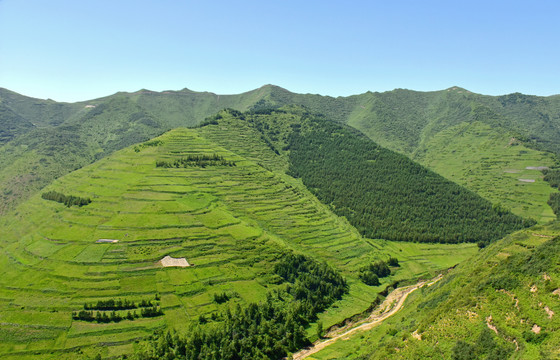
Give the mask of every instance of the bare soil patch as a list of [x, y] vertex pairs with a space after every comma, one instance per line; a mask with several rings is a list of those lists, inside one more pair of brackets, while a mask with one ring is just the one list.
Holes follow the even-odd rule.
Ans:
[[120, 241], [116, 239], [99, 239], [95, 242], [98, 243], [117, 243]]
[[164, 267], [187, 267], [191, 266], [186, 259], [187, 258], [174, 258], [170, 256], [165, 256], [164, 258], [160, 260], [161, 265]]

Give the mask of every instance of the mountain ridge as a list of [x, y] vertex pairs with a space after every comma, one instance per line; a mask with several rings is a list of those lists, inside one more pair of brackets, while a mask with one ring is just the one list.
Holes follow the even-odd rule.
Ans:
[[[59, 103], [27, 97], [0, 88], [0, 101], [18, 116], [40, 128], [61, 129], [65, 126], [72, 126], [96, 156], [87, 155], [78, 163], [85, 164], [134, 142], [145, 141], [172, 128], [196, 125], [225, 107], [243, 111], [251, 109], [274, 108], [292, 104], [307, 107], [311, 112], [323, 114], [327, 119], [347, 124], [359, 130], [381, 146], [402, 153], [423, 165], [475, 191], [479, 191], [479, 185], [489, 188], [494, 185], [488, 168], [478, 185], [472, 187], [468, 180], [470, 168], [483, 161], [486, 154], [474, 152], [463, 169], [457, 167], [455, 175], [445, 171], [456, 162], [450, 152], [443, 158], [437, 154], [429, 154], [429, 150], [442, 146], [434, 143], [447, 130], [465, 124], [479, 122], [493, 128], [493, 136], [506, 133], [524, 147], [557, 155], [560, 149], [560, 96], [540, 97], [515, 93], [496, 97], [472, 93], [455, 86], [447, 89], [429, 92], [400, 89], [379, 93], [368, 92], [346, 97], [336, 97], [308, 94], [296, 94], [277, 86], [268, 84], [238, 95], [219, 95], [207, 92], [196, 92], [188, 89], [158, 92], [147, 90], [119, 93], [105, 97], [76, 103]], [[18, 155], [26, 152], [19, 147], [28, 146], [25, 134], [33, 129], [24, 127], [11, 140], [0, 147], [6, 166], [0, 172], [0, 196], [5, 204], [15, 204], [20, 196], [26, 197], [69, 170], [53, 170], [35, 162], [41, 158], [50, 159], [48, 152], [39, 148], [28, 166], [21, 164], [14, 168]], [[543, 223], [553, 215], [548, 208], [531, 204], [531, 198], [547, 196], [550, 191], [534, 173], [531, 178], [536, 184], [523, 187], [523, 204], [511, 204], [518, 215], [533, 217]], [[519, 152], [510, 151], [507, 164], [499, 165], [499, 158], [488, 163], [493, 174], [508, 171], [531, 158]], [[515, 178], [508, 182], [502, 181], [500, 191], [480, 193], [494, 203], [508, 203], [505, 186], [515, 186]], [[133, 120], [139, 113], [153, 124], [144, 129]], [[545, 162], [525, 165], [536, 167], [551, 167], [557, 165], [551, 156]], [[109, 123], [100, 110], [109, 106], [116, 115]], [[116, 138], [121, 137], [120, 144], [96, 140]], [[451, 146], [461, 147], [466, 144], [452, 142], [458, 139], [450, 136]], [[503, 145], [492, 143], [492, 151], [497, 152]], [[39, 139], [46, 136], [35, 129], [33, 135]], [[127, 107], [137, 109], [131, 114], [123, 113]], [[130, 104], [121, 109], [116, 108], [126, 100]], [[22, 181], [15, 181], [17, 174], [24, 174]], [[1, 213], [14, 206], [2, 206]], [[96, 134], [85, 129], [97, 127]]]
[[543, 95], [525, 94], [517, 91], [496, 95], [490, 95], [482, 93], [473, 92], [467, 89], [456, 85], [446, 88], [438, 90], [417, 90], [405, 88], [395, 88], [391, 90], [379, 91], [374, 91], [368, 90], [362, 93], [347, 95], [334, 95], [314, 93], [301, 93], [293, 92], [281, 86], [268, 83], [257, 88], [237, 93], [218, 93], [207, 90], [196, 91], [185, 87], [181, 89], [168, 89], [159, 91], [146, 88], [142, 88], [134, 91], [118, 91], [112, 94], [83, 100], [73, 101], [60, 101], [49, 98], [45, 99], [40, 97], [28, 96], [22, 93], [8, 89], [0, 86], [0, 98], [8, 96], [6, 95], [25, 97], [29, 99], [66, 104], [79, 104], [107, 98], [119, 94], [134, 94], [142, 92], [157, 93], [177, 93], [181, 92], [188, 93], [208, 94], [221, 96], [236, 95], [240, 95], [253, 92], [264, 89], [270, 89], [277, 90], [299, 95], [313, 95], [332, 98], [346, 98], [369, 94], [380, 94], [389, 93], [397, 91], [405, 91], [417, 93], [442, 93], [446, 91], [459, 91], [472, 94], [493, 97], [502, 97], [512, 95], [523, 95], [538, 98], [549, 98], [560, 97], [560, 94]]

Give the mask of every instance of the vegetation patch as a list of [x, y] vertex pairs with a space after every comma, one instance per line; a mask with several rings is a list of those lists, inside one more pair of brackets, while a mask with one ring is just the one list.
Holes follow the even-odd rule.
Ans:
[[[542, 170], [544, 175], [544, 180], [548, 182], [551, 187], [555, 188], [560, 189], [560, 169], [546, 169]], [[552, 209], [555, 215], [559, 218], [560, 216], [560, 192], [552, 192], [549, 197], [548, 204]]]
[[548, 182], [550, 186], [560, 189], [560, 169], [543, 169], [542, 172], [544, 176], [544, 180]]
[[454, 360], [463, 360], [478, 359], [482, 358], [490, 360], [499, 360], [508, 358], [511, 354], [513, 349], [500, 346], [495, 341], [496, 334], [486, 327], [483, 327], [475, 343], [473, 344], [459, 339], [455, 344], [452, 350], [452, 354], [451, 358]]
[[[160, 295], [156, 294], [155, 301], [143, 299], [137, 303], [127, 299], [116, 299], [100, 300], [94, 303], [85, 303], [82, 310], [72, 313], [72, 319], [81, 321], [102, 323], [117, 322], [124, 320], [132, 320], [140, 318], [150, 318], [164, 315], [163, 311], [159, 306]], [[135, 311], [128, 311], [124, 314], [123, 310], [133, 310], [140, 309], [139, 314]]]
[[[214, 354], [221, 359], [234, 359], [257, 358], [280, 359], [288, 354], [310, 343], [306, 336], [304, 329], [319, 313], [348, 291], [346, 282], [341, 275], [325, 264], [317, 262], [304, 256], [288, 253], [274, 267], [274, 272], [290, 284], [286, 291], [268, 292], [266, 301], [237, 307], [233, 310], [228, 309], [218, 315], [213, 315], [213, 326], [191, 328], [186, 336], [181, 336], [174, 332], [156, 334], [144, 349], [139, 350], [137, 357], [143, 359], [158, 359], [178, 356], [190, 359], [203, 358], [211, 358]], [[204, 317], [199, 319], [199, 324], [205, 324], [209, 321]]]
[[361, 268], [359, 274], [359, 278], [367, 285], [372, 286], [376, 286], [380, 285], [379, 278], [383, 278], [389, 276], [391, 273], [389, 266], [399, 266], [399, 263], [397, 259], [391, 257], [387, 262], [382, 260], [365, 266]]
[[150, 307], [142, 308], [141, 307], [139, 315], [136, 311], [130, 312], [129, 310], [125, 315], [115, 311], [108, 312], [106, 311], [96, 311], [98, 312], [83, 310], [79, 311], [72, 314], [72, 319], [75, 320], [90, 322], [105, 323], [113, 322], [117, 323], [123, 320], [132, 320], [140, 318], [151, 318], [165, 315], [164, 314], [163, 311], [157, 306]]
[[192, 155], [171, 161], [173, 162], [161, 160], [156, 161], [156, 167], [171, 168], [203, 167], [204, 168], [207, 166], [234, 166], [237, 164], [233, 161], [226, 160], [223, 156], [216, 154], [211, 155]]
[[76, 196], [71, 195], [67, 195], [54, 191], [49, 191], [42, 194], [41, 197], [46, 200], [49, 200], [61, 203], [69, 207], [74, 206], [74, 205], [79, 207], [87, 205], [91, 203], [91, 198], [84, 198]]

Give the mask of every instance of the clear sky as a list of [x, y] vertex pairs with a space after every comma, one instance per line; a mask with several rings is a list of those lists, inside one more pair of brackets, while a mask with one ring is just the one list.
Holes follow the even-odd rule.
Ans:
[[122, 91], [134, 91], [145, 88], [157, 91], [187, 89], [229, 94], [251, 90], [266, 84], [275, 84], [294, 92], [340, 96], [399, 88], [427, 91], [444, 89], [456, 85], [478, 93], [494, 95], [516, 92], [540, 95], [560, 94], [560, 0], [493, 0], [327, 1], [277, 1], [81, 0], [0, 0], [0, 86], [30, 96], [66, 101], [86, 100]]

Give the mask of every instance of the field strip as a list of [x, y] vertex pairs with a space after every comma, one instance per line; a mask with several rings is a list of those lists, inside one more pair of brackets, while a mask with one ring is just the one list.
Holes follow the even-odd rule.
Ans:
[[354, 324], [338, 329], [328, 335], [329, 339], [315, 342], [312, 347], [301, 350], [292, 356], [292, 360], [301, 360], [321, 350], [342, 338], [347, 337], [358, 331], [363, 331], [368, 330], [380, 324], [386, 319], [397, 313], [401, 309], [409, 294], [424, 286], [430, 286], [443, 278], [441, 274], [429, 281], [419, 281], [417, 284], [398, 288], [392, 291], [383, 302], [371, 314], [368, 318], [359, 322], [361, 324], [350, 329], [347, 328], [357, 325]]

